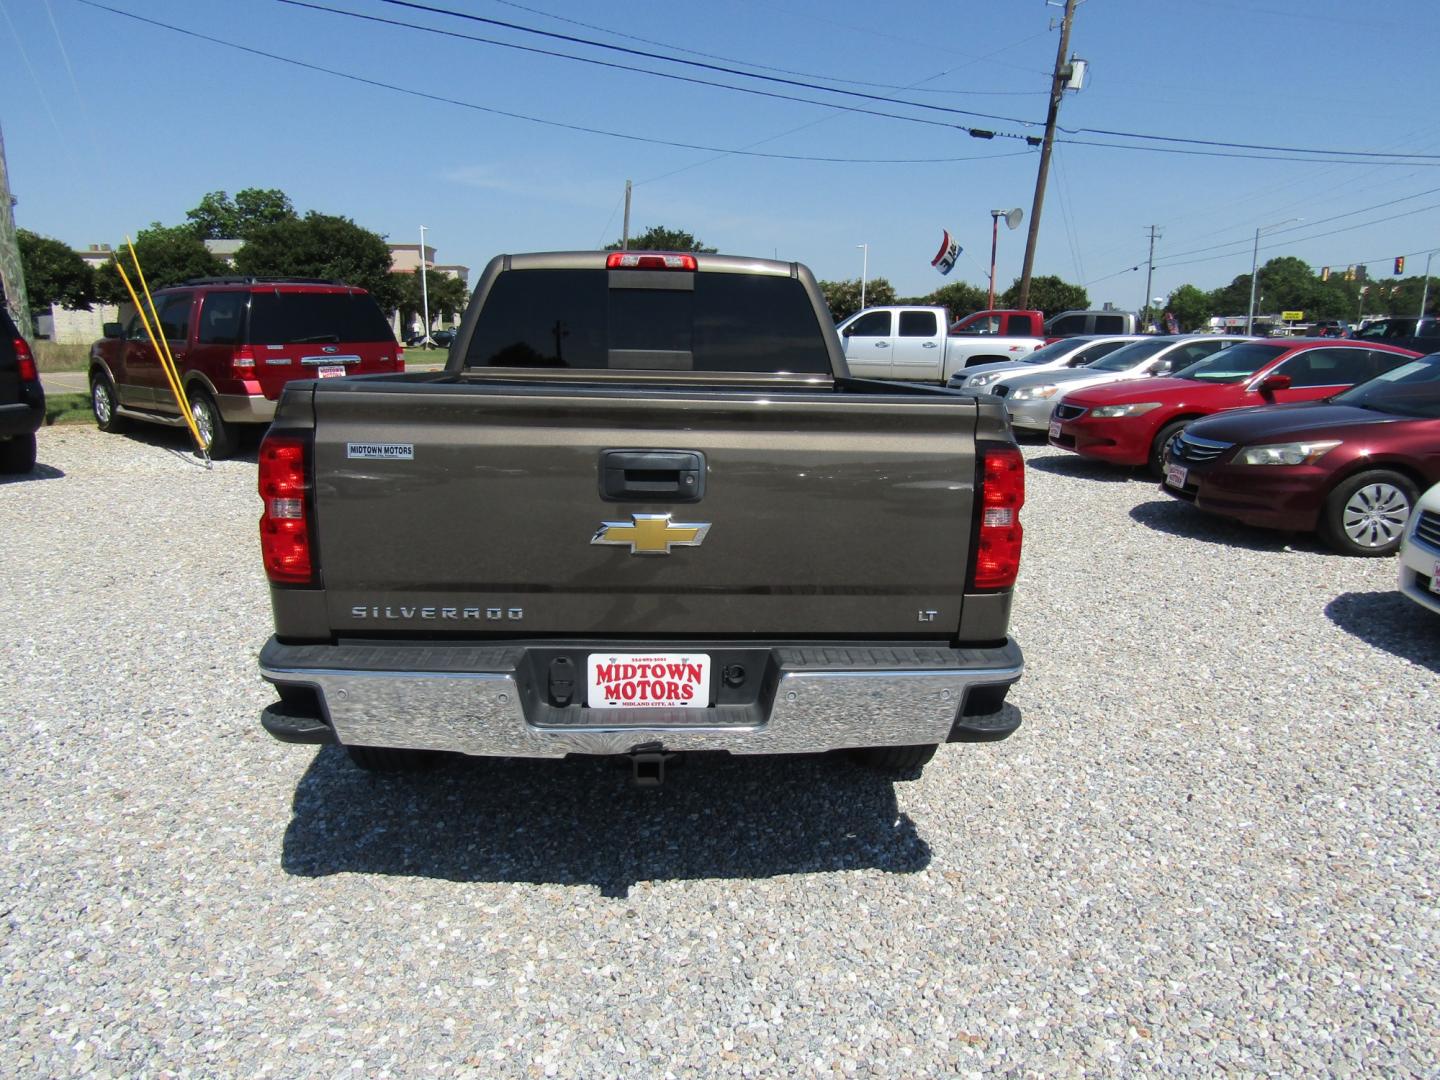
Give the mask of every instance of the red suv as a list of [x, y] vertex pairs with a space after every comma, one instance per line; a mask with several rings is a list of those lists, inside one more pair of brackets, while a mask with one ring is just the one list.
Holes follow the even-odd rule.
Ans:
[[[220, 458], [234, 452], [239, 425], [269, 423], [284, 385], [292, 380], [403, 371], [403, 352], [370, 293], [337, 282], [291, 279], [203, 278], [154, 292], [160, 325], [185, 390], [196, 425], [211, 457]], [[137, 313], [125, 323], [106, 323], [104, 338], [92, 345], [89, 372], [93, 413], [101, 430], [113, 431], [127, 418], [178, 426], [185, 424], [165, 371]]]
[[1054, 408], [1049, 428], [1049, 444], [1092, 458], [1132, 466], [1148, 465], [1155, 477], [1162, 475], [1165, 446], [1190, 422], [1202, 416], [1237, 408], [1326, 398], [1394, 368], [1421, 354], [1377, 343], [1309, 339], [1242, 341], [1166, 377], [1121, 382], [1068, 393]]

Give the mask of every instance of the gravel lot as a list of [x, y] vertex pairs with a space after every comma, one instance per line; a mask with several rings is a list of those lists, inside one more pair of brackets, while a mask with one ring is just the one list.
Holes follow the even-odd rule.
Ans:
[[1011, 697], [1026, 723], [1003, 744], [945, 747], [920, 781], [892, 784], [833, 759], [690, 762], [659, 793], [631, 791], [609, 764], [458, 762], [426, 777], [379, 781], [354, 769], [341, 752], [275, 744], [257, 725], [268, 694], [253, 661], [271, 625], [257, 550], [253, 459], [197, 468], [171, 431], [117, 437], [77, 427], [42, 430], [38, 473], [0, 486], [0, 621], [6, 630], [0, 861], [0, 1072], [5, 1075], [584, 1076], [1179, 1073], [1435, 1075], [1440, 1046], [1438, 689], [1440, 622], [1394, 593], [1394, 562], [1333, 557], [1317, 544], [1207, 520], [1137, 478], [1031, 444], [1026, 557], [1013, 625], [1030, 667]]

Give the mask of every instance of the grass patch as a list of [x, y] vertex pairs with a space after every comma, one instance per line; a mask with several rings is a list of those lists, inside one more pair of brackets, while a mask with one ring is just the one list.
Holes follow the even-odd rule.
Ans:
[[46, 425], [94, 422], [89, 395], [78, 393], [47, 395], [45, 406], [46, 411], [45, 420]]
[[52, 372], [86, 371], [89, 365], [90, 346], [86, 344], [62, 344], [41, 340], [32, 343], [38, 369], [41, 373]]

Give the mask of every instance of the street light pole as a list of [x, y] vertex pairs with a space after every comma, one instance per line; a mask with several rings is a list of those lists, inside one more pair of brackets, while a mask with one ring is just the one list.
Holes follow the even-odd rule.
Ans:
[[856, 246], [862, 250], [862, 278], [860, 304], [862, 311], [865, 307], [866, 289], [868, 274], [868, 244], [861, 244]]
[[1246, 333], [1248, 337], [1252, 332], [1255, 309], [1257, 268], [1258, 264], [1258, 243], [1262, 231], [1279, 227], [1287, 224], [1305, 220], [1302, 218], [1291, 218], [1281, 222], [1257, 227], [1255, 233], [1254, 246], [1252, 252], [1252, 266], [1249, 304], [1247, 312]]
[[427, 227], [420, 225], [420, 265], [422, 281], [422, 303], [424, 315], [424, 329], [423, 344], [431, 344], [430, 335], [430, 320], [428, 308], [428, 286], [426, 272], [425, 239]]

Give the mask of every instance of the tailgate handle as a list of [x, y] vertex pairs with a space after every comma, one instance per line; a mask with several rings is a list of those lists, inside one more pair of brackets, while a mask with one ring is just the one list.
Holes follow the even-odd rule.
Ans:
[[607, 501], [637, 501], [687, 503], [699, 501], [703, 496], [706, 470], [704, 454], [694, 451], [650, 450], [605, 450], [600, 455], [599, 479], [601, 498]]

